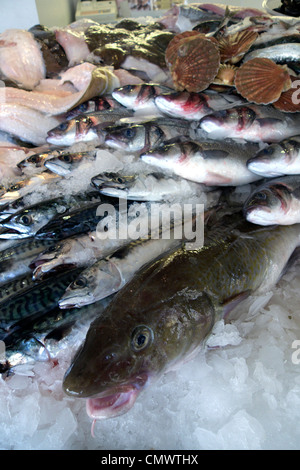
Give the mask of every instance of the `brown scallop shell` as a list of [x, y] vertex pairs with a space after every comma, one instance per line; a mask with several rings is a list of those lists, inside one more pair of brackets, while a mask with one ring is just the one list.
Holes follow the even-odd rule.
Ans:
[[273, 103], [274, 107], [284, 112], [289, 112], [293, 113], [296, 112], [300, 112], [300, 77], [290, 76], [292, 84], [291, 88], [288, 90], [283, 92], [280, 97], [279, 100]]
[[220, 66], [217, 75], [213, 81], [213, 84], [216, 84], [226, 86], [234, 86], [235, 77], [237, 69], [238, 68], [233, 65], [227, 64], [220, 64]]
[[202, 34], [197, 31], [185, 31], [185, 32], [175, 35], [169, 43], [166, 49], [165, 56], [165, 60], [168, 67], [171, 68], [175, 62], [177, 55], [178, 47], [186, 40], [196, 36], [203, 36]]
[[191, 39], [179, 47], [176, 60], [171, 70], [171, 72], [175, 88], [180, 91], [182, 90], [186, 90], [190, 92], [199, 92], [207, 88], [212, 82], [218, 73], [220, 62], [220, 54], [217, 46], [215, 42], [203, 37], [196, 37]]
[[219, 45], [221, 57], [221, 62], [234, 64], [240, 61], [245, 54], [257, 38], [259, 33], [249, 30], [244, 30], [231, 35], [221, 37], [219, 40]]
[[248, 61], [236, 70], [235, 85], [238, 92], [250, 102], [258, 104], [269, 104], [278, 100], [282, 92], [290, 88], [291, 86], [291, 80], [286, 66], [281, 66], [269, 59], [265, 58], [256, 58]]

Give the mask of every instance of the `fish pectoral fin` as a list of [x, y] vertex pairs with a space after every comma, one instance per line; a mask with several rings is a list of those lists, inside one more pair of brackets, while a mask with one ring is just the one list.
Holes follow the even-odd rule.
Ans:
[[232, 296], [225, 300], [222, 305], [223, 309], [223, 318], [228, 321], [228, 317], [231, 312], [242, 302], [249, 297], [249, 296], [252, 292], [251, 290], [247, 290]]

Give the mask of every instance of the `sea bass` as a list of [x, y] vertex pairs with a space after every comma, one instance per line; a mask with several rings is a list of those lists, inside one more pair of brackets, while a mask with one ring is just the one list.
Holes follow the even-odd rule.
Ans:
[[214, 141], [196, 142], [190, 141], [179, 143], [168, 144], [141, 154], [140, 157], [143, 161], [151, 165], [173, 172], [174, 174], [192, 181], [212, 186], [217, 185], [222, 186], [246, 184], [262, 178], [249, 170], [246, 165], [247, 160], [257, 151], [257, 145], [250, 143], [242, 144], [227, 140], [222, 142]]
[[215, 112], [202, 118], [195, 126], [195, 133], [203, 138], [203, 130], [208, 137], [213, 139], [238, 138], [254, 142], [277, 142], [295, 135], [299, 132], [300, 117], [300, 113], [283, 113], [269, 106], [261, 106], [249, 104]]
[[170, 116], [190, 120], [198, 120], [207, 115], [215, 111], [225, 109], [242, 104], [243, 100], [236, 95], [227, 93], [206, 92], [198, 93], [184, 91], [159, 95], [154, 100], [157, 107], [161, 112]]
[[125, 123], [117, 126], [107, 127], [106, 130], [105, 144], [112, 148], [121, 149], [128, 152], [144, 151], [151, 148], [157, 147], [164, 141], [188, 137], [190, 132], [190, 127], [187, 121], [176, 119], [157, 118], [138, 123]]
[[274, 177], [282, 175], [287, 175], [300, 174], [300, 135], [272, 144], [258, 152], [257, 154], [248, 160], [247, 165], [249, 170], [264, 177]]
[[98, 145], [103, 144], [105, 135], [103, 131], [104, 127], [115, 124], [117, 122], [122, 118], [130, 116], [134, 113], [129, 110], [125, 109], [112, 109], [114, 108], [93, 113], [81, 114], [72, 119], [66, 120], [56, 127], [50, 130], [46, 139], [49, 144], [68, 146], [78, 142], [89, 142], [93, 141]]
[[264, 226], [276, 224], [285, 225], [296, 224], [300, 222], [300, 175], [289, 175], [268, 180], [254, 190], [244, 204], [244, 214], [247, 220], [253, 223]]
[[130, 409], [143, 389], [165, 372], [192, 358], [202, 347], [217, 320], [222, 318], [242, 299], [251, 293], [260, 293], [273, 287], [279, 278], [288, 260], [300, 241], [300, 225], [258, 228], [244, 221], [231, 230], [226, 229], [224, 236], [211, 237], [211, 242], [198, 251], [178, 251], [160, 260], [141, 272], [116, 295], [106, 310], [91, 324], [85, 340], [75, 356], [63, 379], [63, 390], [71, 397], [88, 398], [86, 405], [88, 415], [93, 419], [101, 419], [121, 415]]

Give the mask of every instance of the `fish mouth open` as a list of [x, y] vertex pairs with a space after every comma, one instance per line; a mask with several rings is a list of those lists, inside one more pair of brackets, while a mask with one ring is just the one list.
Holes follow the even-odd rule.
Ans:
[[124, 414], [131, 409], [135, 402], [140, 392], [141, 391], [132, 385], [126, 387], [125, 391], [116, 391], [110, 394], [106, 394], [102, 396], [92, 398], [88, 398], [86, 402], [86, 409], [87, 413], [90, 418], [98, 420], [110, 418], [118, 416]]

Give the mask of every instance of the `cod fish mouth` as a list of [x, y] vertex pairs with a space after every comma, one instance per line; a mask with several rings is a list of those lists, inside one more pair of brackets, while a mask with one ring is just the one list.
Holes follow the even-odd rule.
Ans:
[[124, 414], [131, 409], [135, 402], [140, 392], [135, 386], [129, 386], [126, 391], [121, 391], [113, 393], [108, 395], [91, 398], [88, 398], [86, 402], [86, 410], [89, 417], [95, 420], [99, 420], [103, 419], [112, 418]]

